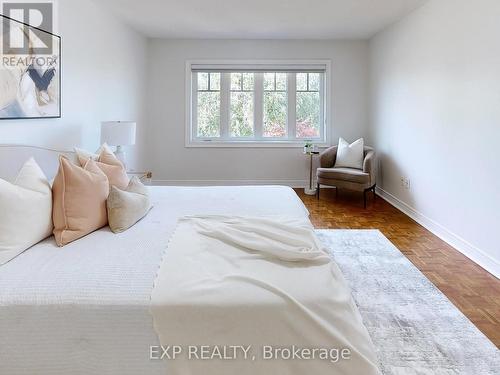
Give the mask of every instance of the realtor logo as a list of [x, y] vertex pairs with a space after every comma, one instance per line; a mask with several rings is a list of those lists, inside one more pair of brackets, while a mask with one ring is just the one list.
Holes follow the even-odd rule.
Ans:
[[30, 2], [2, 1], [2, 14], [7, 17], [2, 20], [2, 53], [13, 55], [49, 55], [53, 53], [53, 26], [54, 21], [53, 12], [53, 3], [49, 1], [41, 2]]

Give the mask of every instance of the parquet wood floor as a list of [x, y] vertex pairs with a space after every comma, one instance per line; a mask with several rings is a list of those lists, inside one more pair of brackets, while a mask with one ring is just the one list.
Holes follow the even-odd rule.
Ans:
[[450, 299], [452, 303], [478, 327], [496, 346], [500, 348], [500, 280], [489, 273], [397, 209], [379, 197], [374, 200], [370, 193], [367, 208], [363, 208], [362, 193], [350, 192], [341, 190], [336, 198], [334, 189], [322, 189], [319, 202], [314, 196], [306, 196], [301, 188], [295, 190], [311, 213], [311, 221], [317, 229], [379, 229], [424, 275]]

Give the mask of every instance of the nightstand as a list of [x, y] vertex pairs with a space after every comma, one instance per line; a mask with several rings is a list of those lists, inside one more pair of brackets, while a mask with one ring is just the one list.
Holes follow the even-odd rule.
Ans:
[[152, 172], [150, 171], [128, 171], [126, 172], [129, 177], [136, 176], [140, 179], [143, 184], [147, 185], [151, 185], [152, 179]]
[[309, 182], [309, 186], [304, 189], [304, 193], [308, 195], [315, 195], [316, 193], [316, 189], [314, 188], [313, 179], [313, 158], [315, 155], [319, 155], [319, 151], [307, 151], [309, 152], [304, 152], [304, 155], [308, 155], [310, 157], [310, 161]]

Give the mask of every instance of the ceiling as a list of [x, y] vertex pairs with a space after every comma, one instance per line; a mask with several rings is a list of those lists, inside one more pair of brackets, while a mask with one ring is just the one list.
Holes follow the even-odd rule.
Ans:
[[146, 36], [159, 38], [244, 39], [363, 39], [369, 38], [389, 25], [397, 21], [427, 1], [425, 0], [212, 0], [98, 0], [134, 28]]

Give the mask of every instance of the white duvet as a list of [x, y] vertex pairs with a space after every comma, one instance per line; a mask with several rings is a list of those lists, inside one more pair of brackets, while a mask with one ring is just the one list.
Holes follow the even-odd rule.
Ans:
[[108, 228], [104, 228], [62, 248], [56, 246], [52, 237], [36, 245], [0, 268], [0, 374], [58, 375], [87, 374], [93, 375], [166, 374], [166, 361], [150, 360], [150, 347], [159, 344], [149, 312], [150, 301], [153, 284], [164, 250], [179, 218], [188, 215], [244, 215], [259, 216], [280, 215], [292, 218], [307, 218], [308, 212], [291, 188], [275, 187], [151, 187], [151, 194], [154, 207], [146, 217], [126, 232], [114, 235]]
[[170, 375], [198, 374], [208, 375], [294, 374], [332, 374], [371, 375], [380, 374], [370, 338], [339, 269], [322, 248], [308, 219], [281, 217], [196, 216], [181, 219], [170, 241], [157, 276], [152, 294], [151, 309], [155, 327], [163, 347], [170, 349], [168, 368]]

